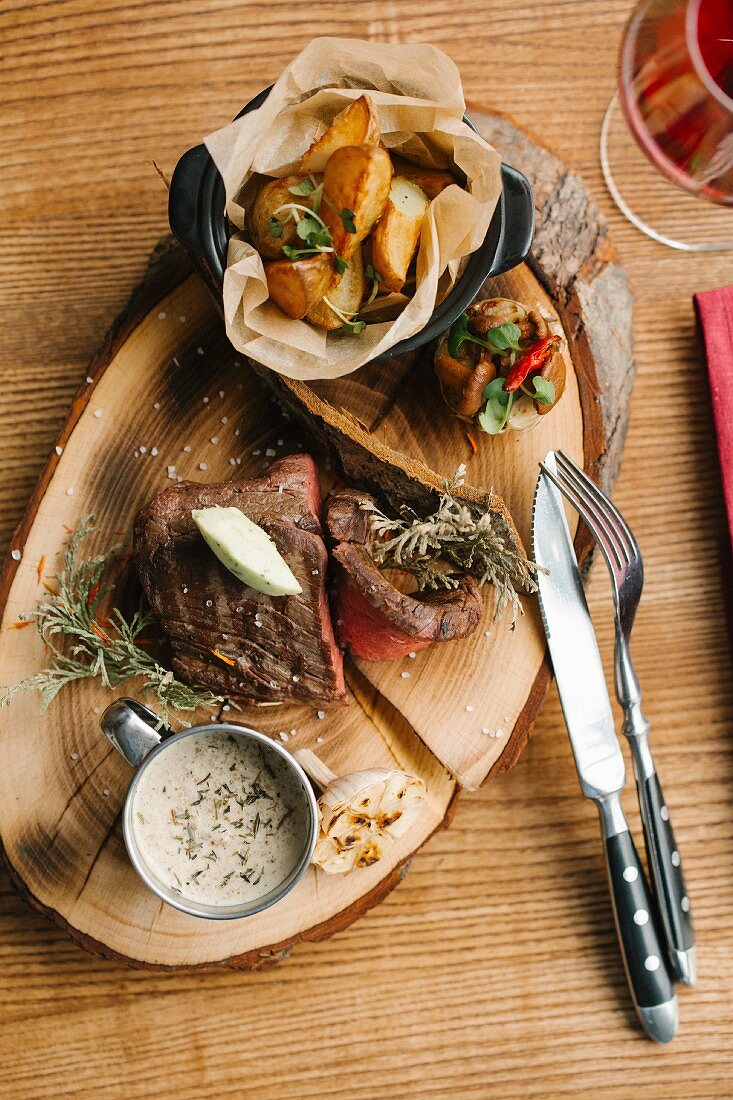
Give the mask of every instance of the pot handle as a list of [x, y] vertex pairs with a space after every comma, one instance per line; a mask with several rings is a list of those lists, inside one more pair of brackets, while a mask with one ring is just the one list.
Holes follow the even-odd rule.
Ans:
[[176, 165], [170, 185], [168, 206], [169, 224], [173, 235], [184, 245], [195, 264], [215, 292], [220, 291], [223, 282], [226, 247], [225, 222], [213, 224], [210, 214], [211, 206], [219, 203], [223, 213], [225, 199], [223, 182], [205, 145], [201, 144], [185, 152]]
[[535, 226], [535, 210], [531, 187], [526, 177], [511, 165], [501, 163], [503, 217], [501, 234], [488, 276], [498, 275], [507, 271], [522, 263], [527, 257], [533, 241]]
[[100, 719], [100, 724], [103, 731], [115, 747], [133, 768], [137, 768], [149, 753], [174, 732], [164, 726], [162, 719], [150, 709], [132, 698], [123, 697], [116, 700], [106, 708]]

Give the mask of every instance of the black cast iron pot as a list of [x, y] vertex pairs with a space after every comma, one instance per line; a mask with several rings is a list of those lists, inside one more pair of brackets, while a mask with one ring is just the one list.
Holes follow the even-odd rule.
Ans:
[[[532, 243], [534, 228], [534, 205], [529, 181], [516, 168], [501, 163], [502, 192], [483, 243], [470, 255], [460, 278], [446, 297], [437, 307], [423, 329], [392, 347], [385, 355], [391, 356], [412, 351], [440, 335], [473, 301], [485, 279], [513, 268], [526, 258]], [[169, 222], [173, 234], [187, 249], [214, 289], [221, 291], [225, 271], [228, 241], [234, 229], [225, 214], [225, 195], [223, 181], [203, 143], [186, 152], [176, 165], [169, 193]], [[262, 106], [271, 89], [267, 88], [248, 103], [237, 117]], [[463, 119], [472, 129], [477, 130], [467, 114]]]

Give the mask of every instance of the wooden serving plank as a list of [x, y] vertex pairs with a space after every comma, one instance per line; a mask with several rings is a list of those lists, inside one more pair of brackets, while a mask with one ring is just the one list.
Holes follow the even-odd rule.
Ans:
[[[301, 939], [318, 939], [345, 927], [396, 886], [411, 856], [437, 827], [448, 822], [459, 780], [470, 787], [517, 761], [550, 679], [536, 609], [529, 599], [526, 616], [513, 633], [505, 620], [468, 642], [435, 647], [406, 662], [348, 665], [351, 705], [320, 714], [303, 707], [247, 709], [228, 715], [318, 752], [335, 772], [391, 764], [424, 777], [428, 790], [427, 807], [418, 824], [372, 868], [341, 877], [310, 870], [288, 898], [264, 914], [238, 922], [205, 922], [171, 910], [146, 890], [127, 861], [119, 817], [131, 771], [98, 731], [98, 713], [113, 695], [91, 682], [66, 688], [42, 717], [37, 696], [20, 695], [4, 714], [0, 739], [0, 832], [10, 873], [23, 895], [89, 950], [145, 967], [261, 966], [279, 958]], [[103, 549], [128, 536], [135, 511], [169, 482], [168, 468], [199, 481], [257, 474], [273, 455], [308, 446], [296, 422], [286, 422], [260, 381], [234, 355], [206, 290], [176, 247], [158, 253], [147, 279], [111, 332], [72, 405], [72, 409], [11, 547], [23, 552], [19, 562], [9, 556], [1, 584], [0, 684], [11, 684], [44, 665], [44, 649], [33, 628], [15, 629], [19, 614], [32, 608], [42, 591], [39, 580], [57, 569], [68, 531], [84, 514], [96, 512], [97, 528], [88, 548]], [[493, 284], [490, 291], [559, 308], [576, 368], [561, 404], [535, 432], [483, 441], [468, 470], [471, 482], [501, 491], [526, 539], [537, 460], [551, 446], [562, 446], [610, 482], [619, 457], [630, 376], [630, 298], [597, 213], [582, 188], [557, 160], [503, 120], [479, 118], [503, 153], [502, 139], [517, 146], [507, 155], [532, 177], [540, 204], [536, 260]], [[416, 366], [404, 372], [371, 414], [358, 402], [359, 376], [344, 386], [344, 402], [372, 417], [370, 425], [388, 445], [408, 448], [446, 476], [471, 455], [462, 428], [443, 412], [432, 371], [423, 367], [415, 400]], [[563, 241], [569, 209], [579, 226], [595, 225], [595, 234], [578, 232], [576, 259], [571, 263], [571, 240]], [[364, 368], [373, 377], [386, 368]]]

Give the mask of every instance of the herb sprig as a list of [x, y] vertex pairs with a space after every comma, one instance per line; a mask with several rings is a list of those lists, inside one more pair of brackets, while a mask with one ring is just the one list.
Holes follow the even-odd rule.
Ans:
[[495, 618], [509, 605], [512, 609], [512, 625], [522, 611], [518, 591], [536, 592], [535, 565], [518, 552], [508, 537], [500, 518], [490, 507], [480, 513], [465, 501], [456, 499], [453, 491], [463, 483], [466, 466], [460, 466], [451, 482], [446, 482], [435, 512], [424, 518], [405, 506], [397, 518], [389, 518], [373, 505], [364, 506], [371, 514], [371, 529], [375, 539], [370, 553], [379, 566], [399, 569], [412, 574], [421, 590], [453, 589], [458, 586], [460, 578], [450, 567], [475, 577], [480, 585], [493, 584], [495, 591]]
[[[163, 720], [167, 722], [171, 711], [190, 711], [224, 701], [221, 696], [192, 688], [178, 680], [137, 642], [154, 620], [153, 612], [143, 603], [128, 622], [116, 606], [105, 614], [103, 610], [114, 587], [113, 583], [104, 581], [104, 574], [121, 549], [117, 545], [106, 553], [85, 559], [80, 558], [80, 546], [94, 529], [92, 515], [83, 518], [69, 540], [63, 556], [64, 567], [55, 577], [58, 588], [41, 601], [35, 610], [20, 617], [22, 621], [34, 620], [51, 656], [47, 667], [8, 689], [0, 701], [0, 707], [5, 706], [20, 691], [39, 691], [42, 696], [42, 714], [67, 683], [96, 677], [106, 688], [115, 688], [131, 679], [141, 678], [141, 692], [156, 697]], [[74, 643], [64, 649], [56, 643], [69, 639]]]
[[467, 313], [462, 313], [450, 327], [448, 342], [448, 353], [453, 357], [457, 356], [463, 343], [472, 342], [489, 350], [494, 354], [500, 354], [509, 351], [521, 351], [520, 341], [521, 331], [516, 324], [509, 322], [496, 326], [488, 331], [485, 340], [469, 331], [469, 319]]
[[[270, 235], [277, 239], [282, 237], [284, 227], [291, 219], [295, 221], [297, 236], [304, 242], [304, 246], [283, 245], [283, 254], [292, 261], [321, 253], [333, 253], [334, 268], [338, 274], [343, 274], [349, 264], [334, 251], [332, 235], [319, 213], [322, 202], [326, 202], [332, 209], [336, 209], [324, 193], [323, 181], [318, 186], [310, 176], [288, 187], [288, 191], [297, 198], [310, 198], [310, 206], [296, 202], [286, 203], [277, 208], [267, 222]], [[345, 230], [349, 233], [356, 233], [355, 212], [345, 207], [338, 213]], [[284, 212], [288, 215], [284, 218], [277, 217]]]

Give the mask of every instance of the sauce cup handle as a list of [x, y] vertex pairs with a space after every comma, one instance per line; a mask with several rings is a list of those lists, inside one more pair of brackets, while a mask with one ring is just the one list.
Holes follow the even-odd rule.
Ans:
[[172, 733], [157, 714], [139, 702], [129, 697], [121, 697], [108, 706], [100, 718], [100, 724], [103, 731], [115, 747], [132, 767], [138, 768], [147, 755]]

